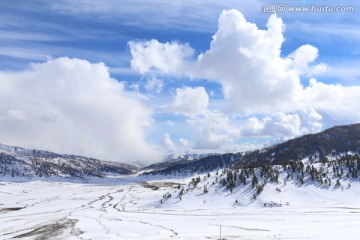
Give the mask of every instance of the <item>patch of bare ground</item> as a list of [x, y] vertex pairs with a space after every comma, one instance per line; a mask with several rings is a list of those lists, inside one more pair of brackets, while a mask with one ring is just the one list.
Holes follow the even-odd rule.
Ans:
[[141, 182], [140, 185], [145, 188], [149, 188], [153, 190], [157, 190], [162, 187], [178, 187], [179, 185], [179, 183], [171, 182], [150, 182], [152, 183], [146, 182]]
[[17, 211], [22, 209], [25, 207], [11, 207], [7, 208], [0, 208], [0, 213], [6, 213], [12, 211]]
[[38, 227], [28, 232], [13, 237], [13, 239], [29, 238], [30, 236], [32, 239], [41, 240], [52, 239], [56, 239], [56, 237], [61, 235], [65, 230], [69, 230], [70, 233], [77, 236], [81, 234], [82, 234], [82, 232], [74, 228], [75, 224], [77, 221], [76, 220], [68, 219], [62, 219], [58, 221], [57, 222], [41, 226]]

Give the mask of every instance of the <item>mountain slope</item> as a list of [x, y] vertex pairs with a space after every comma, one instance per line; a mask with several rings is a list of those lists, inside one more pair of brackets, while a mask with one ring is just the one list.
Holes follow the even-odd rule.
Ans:
[[83, 177], [90, 176], [103, 177], [106, 173], [121, 174], [129, 174], [139, 171], [138, 167], [127, 164], [103, 161], [97, 159], [72, 155], [59, 154], [46, 151], [36, 150], [30, 150], [22, 148], [4, 145], [0, 144], [0, 176], [5, 176], [42, 177], [56, 176], [65, 177]]
[[185, 174], [200, 173], [212, 171], [216, 169], [225, 168], [229, 167], [242, 157], [242, 153], [227, 153], [225, 154], [215, 154], [211, 155], [201, 158], [193, 160], [183, 160], [183, 159], [169, 163], [153, 165], [150, 171], [144, 174], [162, 174], [166, 175], [171, 174]]
[[216, 154], [211, 153], [207, 154], [195, 154], [175, 155], [170, 155], [163, 161], [158, 163], [152, 164], [142, 169], [143, 170], [147, 172], [152, 171], [156, 171], [163, 170], [167, 168], [181, 164], [187, 164], [185, 163], [195, 162], [200, 159], [214, 155], [218, 155]]
[[320, 161], [324, 162], [331, 159], [338, 159], [347, 154], [360, 154], [360, 124], [351, 124], [353, 125], [338, 126], [331, 128], [319, 133], [302, 136], [264, 149], [243, 153], [215, 154], [201, 158], [192, 160], [181, 159], [177, 161], [168, 162], [152, 165], [146, 168], [146, 174], [162, 174], [166, 175], [170, 174], [197, 173], [202, 173], [221, 168], [226, 168], [232, 166], [236, 168], [264, 165], [276, 165], [286, 163], [290, 161], [298, 161], [308, 158], [310, 162]]
[[[208, 172], [217, 169], [232, 167], [237, 168], [266, 165], [274, 165], [285, 164], [291, 161], [296, 161], [307, 159], [311, 162], [325, 162], [329, 160], [338, 159], [346, 155], [359, 155], [360, 151], [360, 124], [351, 124], [353, 125], [339, 126], [331, 128], [319, 133], [307, 135], [276, 145], [263, 149], [250, 152], [242, 153], [212, 154], [208, 155], [186, 155], [176, 159], [156, 164], [143, 168], [144, 174], [161, 174], [165, 175], [174, 174], [187, 174]], [[59, 154], [46, 151], [30, 150], [0, 144], [0, 176], [10, 175], [13, 176], [26, 176], [30, 177], [39, 176], [64, 176], [68, 177], [103, 176], [108, 172], [119, 174], [130, 174], [140, 171], [139, 167], [121, 163], [117, 163], [102, 161], [92, 158], [70, 155]]]
[[351, 124], [353, 125], [337, 126], [316, 134], [311, 134], [290, 140], [283, 143], [260, 150], [258, 150], [245, 154], [243, 158], [239, 160], [236, 164], [238, 167], [255, 164], [272, 164], [272, 165], [285, 163], [289, 161], [298, 161], [307, 158], [311, 161], [319, 161], [324, 162], [330, 159], [337, 158], [349, 153], [351, 154], [360, 153], [360, 124]]

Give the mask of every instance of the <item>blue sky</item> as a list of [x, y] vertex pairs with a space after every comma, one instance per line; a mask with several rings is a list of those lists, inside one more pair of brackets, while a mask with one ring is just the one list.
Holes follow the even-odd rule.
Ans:
[[[359, 1], [333, 0], [302, 1], [298, 0], [238, 1], [233, 0], [167, 1], [122, 0], [96, 1], [21, 1], [16, 3], [3, 0], [0, 4], [1, 15], [0, 20], [0, 143], [90, 156], [109, 160], [145, 164], [158, 161], [170, 154], [213, 152], [229, 152], [249, 150], [309, 133], [314, 133], [335, 125], [359, 122], [360, 34]], [[352, 12], [290, 12], [288, 8], [294, 6], [309, 7], [313, 6], [354, 7]], [[262, 12], [262, 6], [285, 5], [285, 10], [274, 15]]]

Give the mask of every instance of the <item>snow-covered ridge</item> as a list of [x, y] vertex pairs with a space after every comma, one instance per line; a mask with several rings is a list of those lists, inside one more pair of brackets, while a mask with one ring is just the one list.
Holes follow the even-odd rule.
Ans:
[[143, 169], [146, 174], [164, 174], [168, 175], [177, 174], [190, 174], [198, 172], [206, 172], [221, 168], [225, 168], [229, 167], [240, 168], [246, 166], [275, 165], [287, 164], [290, 161], [299, 161], [307, 159], [311, 162], [318, 161], [324, 162], [339, 159], [346, 155], [355, 155], [360, 153], [360, 124], [354, 124], [350, 125], [333, 127], [317, 134], [311, 134], [303, 136], [281, 143], [258, 150], [238, 153], [213, 154], [205, 156], [171, 156], [167, 161], [160, 163], [151, 165]]
[[[266, 165], [279, 165], [299, 161], [306, 159], [311, 162], [326, 162], [339, 159], [347, 155], [358, 155], [360, 152], [360, 123], [351, 125], [334, 127], [316, 134], [310, 134], [259, 150], [242, 153], [208, 154], [190, 154], [178, 156], [170, 156], [166, 161], [148, 166], [142, 169], [142, 173], [151, 174], [167, 174], [165, 175], [202, 173], [228, 167], [237, 168]], [[29, 150], [22, 148], [4, 145], [0, 145], [0, 159], [2, 164], [0, 167], [0, 175], [9, 174], [19, 176], [27, 175], [32, 176], [68, 176], [76, 177], [95, 176], [103, 176], [105, 172], [110, 172], [118, 174], [127, 174], [139, 171], [139, 167], [126, 164], [106, 162], [91, 158], [71, 155], [58, 154], [46, 151], [34, 150]]]
[[39, 150], [30, 150], [22, 148], [0, 144], [0, 178], [9, 175], [12, 177], [27, 177], [27, 178], [56, 176], [63, 177], [76, 177], [80, 178], [93, 176], [104, 177], [107, 173], [118, 174], [130, 174], [139, 170], [138, 167], [127, 164], [102, 161], [92, 158], [73, 155], [60, 154]]

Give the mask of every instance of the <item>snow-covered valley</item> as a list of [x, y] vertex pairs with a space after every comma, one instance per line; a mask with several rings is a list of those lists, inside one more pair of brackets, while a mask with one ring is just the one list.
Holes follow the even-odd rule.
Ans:
[[[93, 178], [86, 180], [47, 179], [8, 181], [4, 178], [0, 183], [0, 239], [202, 239], [219, 239], [221, 234], [221, 239], [356, 239], [360, 234], [360, 204], [359, 200], [360, 184], [356, 181], [344, 180], [341, 187], [313, 184], [307, 181], [301, 187], [296, 180], [285, 183], [268, 183], [260, 194], [254, 199], [254, 190], [250, 184], [236, 186], [232, 192], [218, 184], [212, 184], [217, 176], [212, 172], [210, 177], [201, 176], [201, 182], [195, 187], [189, 184], [194, 176], [181, 177], [139, 176], [134, 175], [101, 179]], [[180, 200], [179, 194], [182, 188], [186, 189]], [[204, 194], [204, 185], [209, 186]], [[282, 174], [280, 179], [285, 179], [286, 175]]]

